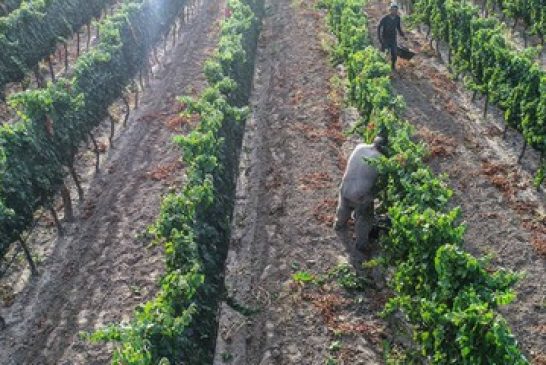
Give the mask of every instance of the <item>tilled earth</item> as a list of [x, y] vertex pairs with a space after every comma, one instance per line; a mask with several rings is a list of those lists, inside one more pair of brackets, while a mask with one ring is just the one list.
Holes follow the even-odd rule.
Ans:
[[325, 278], [323, 283], [303, 283], [301, 276], [310, 275], [317, 279], [336, 268], [345, 267], [354, 274], [363, 258], [354, 251], [354, 243], [348, 235], [336, 235], [332, 227], [337, 197], [337, 189], [346, 161], [341, 113], [340, 96], [330, 83], [330, 78], [336, 75], [320, 39], [328, 40], [323, 15], [313, 8], [313, 4], [288, 0], [266, 0], [266, 15], [259, 47], [252, 105], [253, 113], [247, 122], [238, 188], [233, 237], [227, 264], [226, 285], [230, 303], [222, 306], [215, 364], [223, 364], [227, 358], [234, 364], [322, 364], [336, 360], [338, 364], [376, 364], [381, 362], [381, 343], [386, 325], [376, 315], [384, 300], [386, 294], [369, 285], [354, 291], [346, 291], [336, 279]]

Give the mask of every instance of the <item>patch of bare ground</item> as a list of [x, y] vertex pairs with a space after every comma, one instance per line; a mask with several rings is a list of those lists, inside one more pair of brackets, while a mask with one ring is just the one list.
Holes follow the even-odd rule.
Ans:
[[[418, 137], [430, 146], [431, 155], [429, 163], [436, 172], [447, 174], [449, 184], [454, 191], [453, 205], [461, 206], [464, 221], [467, 227], [465, 239], [467, 249], [476, 255], [492, 254], [495, 265], [526, 273], [517, 286], [518, 299], [503, 311], [524, 351], [535, 364], [544, 364], [546, 334], [536, 329], [546, 324], [546, 202], [544, 190], [537, 191], [532, 185], [533, 174], [538, 166], [539, 156], [535, 151], [528, 151], [521, 164], [516, 163], [523, 143], [522, 136], [511, 130], [506, 139], [502, 139], [503, 121], [501, 112], [493, 107], [487, 118], [483, 117], [483, 101], [472, 102], [470, 93], [466, 91], [461, 83], [453, 81], [446, 67], [428, 47], [428, 41], [421, 32], [409, 31], [410, 45], [421, 52], [411, 61], [400, 61], [398, 73], [393, 75], [392, 82], [396, 92], [404, 97], [407, 105], [404, 116], [416, 127]], [[386, 2], [370, 2], [365, 11], [370, 15], [370, 34], [376, 34], [375, 26], [388, 7]]]
[[0, 332], [0, 363], [8, 365], [31, 364], [106, 364], [110, 362], [112, 345], [91, 344], [79, 338], [80, 331], [91, 331], [108, 323], [129, 320], [136, 306], [153, 297], [164, 266], [162, 250], [157, 246], [150, 247], [142, 234], [157, 217], [162, 198], [170, 189], [183, 184], [183, 167], [180, 162], [180, 151], [171, 140], [175, 133], [190, 131], [192, 122], [177, 118], [181, 107], [175, 99], [181, 94], [199, 92], [206, 85], [202, 69], [203, 63], [216, 46], [219, 31], [220, 3], [209, 0], [199, 3], [191, 22], [183, 29], [179, 42], [163, 56], [149, 87], [141, 97], [140, 107], [133, 112], [126, 129], [117, 125], [113, 146], [107, 141], [110, 127], [108, 122], [98, 128], [97, 134], [104, 147], [101, 171], [95, 175], [93, 153], [83, 147], [78, 157], [78, 172], [82, 177], [86, 193], [84, 201], [76, 207], [76, 220], [72, 223], [64, 223], [65, 235], [58, 238], [50, 218], [42, 219], [30, 240], [33, 252], [40, 256], [39, 277], [28, 280], [28, 272], [18, 266], [11, 276], [12, 282], [2, 285], [11, 287], [6, 292], [2, 291], [5, 306], [0, 311], [7, 323], [7, 328]]

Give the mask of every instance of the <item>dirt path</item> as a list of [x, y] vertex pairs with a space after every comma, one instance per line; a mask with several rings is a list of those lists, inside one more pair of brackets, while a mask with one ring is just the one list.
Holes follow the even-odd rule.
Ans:
[[102, 364], [109, 363], [111, 349], [102, 344], [92, 346], [78, 337], [79, 332], [91, 330], [106, 323], [128, 319], [137, 305], [152, 297], [156, 289], [156, 282], [163, 269], [163, 256], [159, 247], [149, 248], [147, 242], [139, 237], [157, 217], [162, 195], [168, 191], [170, 186], [182, 184], [182, 167], [179, 162], [180, 150], [170, 141], [174, 133], [172, 128], [177, 109], [176, 97], [186, 92], [199, 91], [204, 84], [202, 69], [203, 62], [216, 45], [218, 28], [217, 20], [221, 13], [217, 2], [205, 0], [201, 10], [185, 29], [175, 49], [165, 57], [163, 66], [144, 95], [141, 106], [131, 119], [127, 128], [117, 139], [100, 174], [93, 178], [84, 203], [78, 210], [76, 222], [67, 226], [66, 236], [56, 239], [52, 250], [39, 266], [42, 275], [27, 286], [10, 307], [2, 310], [2, 315], [7, 319], [8, 328], [0, 333], [0, 363], [8, 365], [39, 364]]
[[[524, 350], [538, 364], [546, 363], [546, 263], [546, 198], [543, 190], [539, 194], [532, 186], [532, 174], [536, 168], [539, 156], [533, 151], [528, 152], [520, 166], [516, 162], [522, 143], [521, 135], [511, 131], [506, 140], [502, 140], [502, 116], [498, 110], [493, 110], [485, 121], [482, 115], [482, 101], [473, 103], [470, 95], [461, 85], [450, 80], [446, 67], [424, 47], [421, 53], [410, 62], [400, 62], [400, 73], [393, 78], [393, 85], [396, 92], [404, 97], [407, 104], [405, 116], [417, 129], [421, 139], [428, 143], [433, 155], [430, 163], [437, 172], [447, 174], [449, 183], [454, 191], [454, 205], [461, 206], [464, 220], [467, 225], [466, 248], [476, 255], [492, 254], [494, 265], [526, 273], [526, 277], [517, 285], [518, 299], [504, 310], [505, 314]], [[375, 26], [387, 7], [386, 3], [372, 2], [366, 10], [370, 17], [370, 31], [376, 35]], [[416, 47], [427, 44], [422, 34], [410, 32], [410, 42]]]
[[344, 139], [341, 134], [340, 109], [328, 96], [333, 92], [329, 80], [335, 73], [321, 44], [320, 32], [324, 32], [324, 20], [311, 3], [288, 0], [266, 0], [266, 15], [259, 46], [252, 104], [253, 115], [247, 122], [243, 150], [232, 241], [227, 261], [226, 286], [233, 303], [222, 305], [215, 363], [247, 364], [251, 365], [264, 364], [324, 364], [329, 359], [338, 359], [337, 364], [380, 364], [381, 355], [378, 350], [384, 326], [374, 314], [381, 306], [381, 294], [370, 287], [356, 293], [349, 293], [333, 281], [322, 285], [303, 285], [293, 280], [293, 274], [299, 271], [318, 276], [343, 263], [361, 262], [362, 257], [353, 252], [354, 242], [346, 237], [337, 236], [332, 227], [338, 187], [346, 159], [342, 150]]

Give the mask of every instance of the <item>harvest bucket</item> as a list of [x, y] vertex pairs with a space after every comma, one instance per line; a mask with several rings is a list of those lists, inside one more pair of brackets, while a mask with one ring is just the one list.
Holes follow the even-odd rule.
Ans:
[[415, 55], [416, 53], [412, 51], [407, 48], [402, 46], [398, 46], [397, 49], [398, 56], [401, 58], [408, 60], [412, 59]]

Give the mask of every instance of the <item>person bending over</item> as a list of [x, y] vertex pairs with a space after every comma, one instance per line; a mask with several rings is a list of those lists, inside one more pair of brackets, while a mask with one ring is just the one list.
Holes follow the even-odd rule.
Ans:
[[389, 50], [391, 57], [391, 66], [394, 71], [396, 69], [397, 53], [397, 30], [403, 38], [407, 39], [401, 28], [401, 20], [398, 14], [398, 5], [393, 2], [390, 6], [390, 13], [384, 16], [381, 20], [378, 26], [378, 38], [381, 44], [382, 51]]
[[336, 219], [334, 226], [335, 230], [341, 230], [345, 228], [352, 212], [355, 211], [356, 229], [356, 248], [362, 251], [368, 243], [369, 239], [369, 235], [373, 227], [374, 213], [374, 200], [378, 190], [376, 184], [378, 176], [378, 171], [365, 160], [368, 159], [375, 159], [384, 154], [387, 143], [385, 138], [381, 137], [376, 137], [371, 145], [365, 144], [358, 144], [349, 158], [340, 188]]

